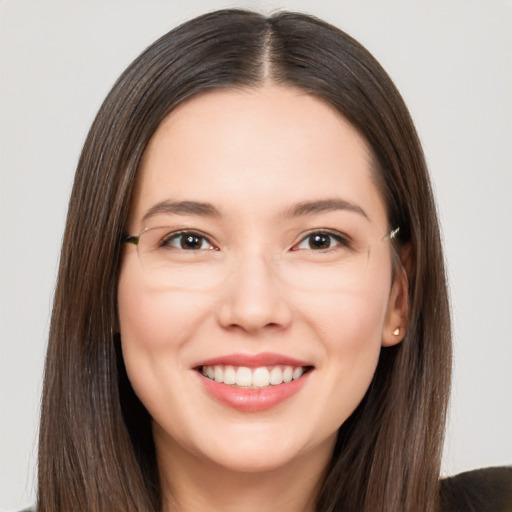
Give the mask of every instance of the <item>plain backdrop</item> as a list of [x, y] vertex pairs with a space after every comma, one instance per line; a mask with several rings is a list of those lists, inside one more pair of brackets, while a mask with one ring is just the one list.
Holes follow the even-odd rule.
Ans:
[[150, 0], [0, 0], [0, 307], [0, 509], [13, 510], [34, 501], [38, 419], [42, 371], [52, 296], [69, 192], [80, 149], [98, 107], [120, 72], [153, 40], [181, 22], [207, 10], [230, 6], [250, 7], [266, 13], [282, 8], [310, 12], [340, 27], [367, 46], [391, 75], [408, 104], [423, 142], [437, 197], [444, 238], [454, 318], [455, 366], [454, 383], [443, 469], [445, 475], [477, 467], [512, 463], [512, 98], [512, 2], [505, 0], [470, 0], [388, 1], [384, 0], [248, 1], [233, 2], [189, 0], [185, 2]]

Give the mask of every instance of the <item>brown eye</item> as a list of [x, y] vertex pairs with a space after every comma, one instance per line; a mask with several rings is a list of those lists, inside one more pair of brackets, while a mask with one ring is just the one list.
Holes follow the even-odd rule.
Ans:
[[333, 233], [321, 231], [317, 231], [309, 234], [302, 239], [297, 245], [292, 248], [292, 250], [301, 250], [324, 251], [338, 247], [347, 247], [350, 245], [348, 239], [340, 233]]
[[188, 249], [193, 250], [200, 249], [202, 244], [202, 238], [198, 236], [194, 235], [189, 235], [183, 236], [183, 234], [180, 238], [180, 245], [182, 249]]
[[315, 234], [308, 237], [308, 244], [311, 249], [327, 249], [331, 247], [332, 243], [332, 236], [325, 234]]
[[214, 249], [206, 237], [193, 232], [182, 232], [171, 235], [162, 242], [162, 247], [170, 247], [190, 251], [194, 251], [208, 249]]

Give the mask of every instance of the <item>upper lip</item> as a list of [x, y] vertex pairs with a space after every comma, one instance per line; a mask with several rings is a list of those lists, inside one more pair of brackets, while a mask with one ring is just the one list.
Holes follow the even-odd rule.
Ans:
[[312, 366], [310, 362], [305, 361], [280, 354], [268, 352], [256, 354], [237, 353], [233, 354], [223, 355], [216, 357], [203, 360], [198, 362], [193, 365], [194, 368], [205, 366], [225, 365], [238, 366], [242, 366], [252, 368], [267, 366], [275, 366], [280, 365], [298, 367]]

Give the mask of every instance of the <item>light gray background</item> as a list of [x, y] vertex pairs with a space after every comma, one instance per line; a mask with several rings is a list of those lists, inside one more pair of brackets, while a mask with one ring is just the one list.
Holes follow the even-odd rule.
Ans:
[[250, 2], [129, 0], [0, 0], [0, 300], [0, 509], [12, 510], [34, 501], [36, 441], [42, 369], [59, 248], [72, 177], [82, 143], [98, 106], [119, 74], [148, 44], [178, 23], [204, 11], [229, 6], [245, 6], [268, 12], [282, 7], [313, 13], [344, 29], [367, 46], [388, 71], [407, 101], [423, 142], [436, 191], [443, 228], [453, 307], [455, 346], [455, 380], [443, 470], [446, 475], [481, 466], [512, 464], [512, 264], [512, 75], [512, 2], [505, 0], [432, 0], [426, 1], [340, 0]]

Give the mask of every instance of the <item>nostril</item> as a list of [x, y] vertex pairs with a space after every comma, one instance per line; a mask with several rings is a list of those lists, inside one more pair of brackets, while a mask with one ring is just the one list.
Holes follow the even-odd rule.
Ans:
[[[290, 309], [288, 305], [282, 298], [270, 296], [266, 297], [255, 297], [235, 295], [226, 299], [224, 303], [219, 307], [217, 314], [220, 325], [226, 329], [235, 331], [240, 330], [248, 332], [258, 332], [262, 330], [266, 330], [275, 331], [285, 329], [290, 323], [292, 317]], [[240, 290], [236, 293], [240, 294]]]

